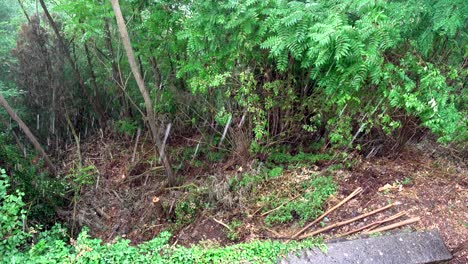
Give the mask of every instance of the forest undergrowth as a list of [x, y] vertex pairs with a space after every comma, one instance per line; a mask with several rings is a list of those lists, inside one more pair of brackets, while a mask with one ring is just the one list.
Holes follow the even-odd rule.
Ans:
[[[117, 262], [153, 263], [272, 262], [296, 249], [322, 245], [325, 240], [371, 234], [367, 224], [411, 222], [397, 230], [404, 231], [438, 228], [450, 249], [459, 247], [467, 236], [467, 149], [468, 4], [462, 0], [389, 1], [385, 0], [306, 0], [177, 1], [5, 0], [0, 2], [0, 154], [0, 261], [23, 263], [72, 263]], [[464, 261], [463, 256], [453, 259], [453, 263]]]

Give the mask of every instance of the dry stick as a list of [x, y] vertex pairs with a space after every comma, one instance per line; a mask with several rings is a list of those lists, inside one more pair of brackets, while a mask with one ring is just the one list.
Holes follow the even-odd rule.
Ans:
[[277, 210], [283, 206], [291, 202], [301, 196], [303, 195], [301, 194], [298, 195], [283, 203], [277, 207], [266, 212], [261, 214], [260, 216], [264, 216]]
[[234, 231], [227, 225], [221, 221], [214, 218], [212, 218], [214, 221], [221, 225], [225, 227], [232, 232]]
[[395, 205], [395, 203], [393, 203], [388, 205], [372, 211], [353, 218], [351, 219], [336, 223], [331, 225], [314, 231], [310, 233], [304, 235], [299, 238], [300, 239], [304, 239], [313, 236], [331, 229], [351, 223], [366, 217], [373, 215], [377, 213], [385, 210]]
[[341, 237], [353, 234], [359, 232], [368, 228], [374, 228], [384, 223], [392, 221], [406, 215], [406, 212], [400, 212], [398, 213], [393, 215], [385, 219], [373, 222], [360, 228], [352, 230], [342, 234], [338, 235], [338, 237]]
[[324, 213], [311, 223], [306, 226], [298, 232], [291, 237], [292, 240], [301, 234], [309, 228], [318, 222], [326, 216], [353, 198], [359, 194], [363, 191], [361, 187], [359, 187], [354, 191], [347, 197], [339, 203]]
[[402, 226], [417, 222], [421, 219], [419, 217], [415, 217], [410, 219], [409, 219], [396, 223], [379, 228], [368, 232], [365, 232], [365, 234], [371, 234], [379, 232], [381, 232], [389, 230]]
[[138, 144], [141, 132], [141, 130], [139, 127], [137, 131], [136, 139], [133, 152], [131, 162], [133, 163], [135, 162], [135, 158]]
[[262, 226], [262, 227], [271, 233], [272, 233], [277, 237], [282, 237], [282, 235], [277, 232], [276, 231], [265, 226]]
[[[365, 234], [376, 228], [382, 224], [381, 222], [380, 224], [379, 224], [372, 226], [371, 226], [366, 229], [364, 229], [363, 234]], [[398, 218], [399, 217], [392, 219], [393, 220]], [[390, 219], [389, 221], [391, 221]]]

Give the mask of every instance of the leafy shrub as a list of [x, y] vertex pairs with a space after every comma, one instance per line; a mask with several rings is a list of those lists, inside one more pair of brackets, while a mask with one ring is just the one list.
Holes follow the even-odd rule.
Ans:
[[[179, 76], [187, 76], [192, 92], [205, 95], [209, 92], [224, 101], [235, 101], [241, 113], [248, 111], [254, 139], [250, 148], [254, 151], [259, 151], [274, 140], [296, 138], [308, 134], [317, 141], [323, 139], [332, 146], [349, 146], [357, 143], [361, 137], [401, 136], [400, 130], [405, 128], [400, 119], [402, 112], [405, 117], [415, 117], [419, 126], [427, 127], [443, 141], [452, 141], [466, 138], [466, 121], [463, 115], [463, 100], [459, 98], [466, 74], [462, 67], [467, 43], [466, 25], [468, 9], [463, 0], [387, 1], [316, 1], [312, 3], [305, 1], [289, 1], [277, 0], [221, 3], [211, 0], [195, 2], [191, 7], [192, 14], [185, 22], [179, 37], [187, 42], [187, 59], [182, 60]], [[298, 133], [305, 130], [310, 133]]]

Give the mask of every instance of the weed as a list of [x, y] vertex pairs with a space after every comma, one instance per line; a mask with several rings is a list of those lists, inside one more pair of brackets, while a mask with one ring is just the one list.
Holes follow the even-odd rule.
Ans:
[[412, 183], [412, 179], [408, 177], [406, 177], [401, 183], [401, 184], [406, 185], [408, 185]]
[[226, 152], [214, 151], [210, 151], [206, 153], [206, 157], [208, 161], [216, 163], [221, 162], [226, 156]]
[[383, 236], [383, 233], [381, 232], [375, 232], [377, 233], [373, 233], [369, 234], [369, 237], [372, 237], [370, 238], [375, 237], [379, 237]]
[[137, 130], [138, 128], [138, 124], [136, 121], [128, 119], [124, 119], [117, 121], [115, 124], [115, 128], [118, 133], [123, 134], [129, 136], [133, 136]]
[[334, 164], [330, 166], [327, 169], [327, 171], [331, 172], [343, 169], [344, 167], [344, 165], [342, 164]]
[[252, 187], [252, 186], [261, 182], [265, 179], [264, 175], [258, 174], [257, 174], [246, 173], [238, 177], [234, 177], [230, 179], [230, 189], [234, 191], [236, 191], [240, 189], [241, 188], [245, 188]]
[[466, 228], [468, 228], [468, 222], [462, 221], [464, 220], [459, 220], [459, 223], [465, 227]]
[[[321, 176], [303, 184], [302, 187], [303, 196], [295, 200], [290, 202], [271, 213], [265, 218], [265, 223], [269, 225], [280, 223], [285, 223], [293, 220], [296, 215], [300, 220], [300, 224], [302, 225], [307, 221], [315, 218], [323, 213], [323, 205], [330, 195], [334, 194], [338, 187], [331, 177], [325, 177]], [[265, 211], [272, 208], [275, 208], [289, 199], [287, 198], [280, 199], [274, 196], [270, 198], [270, 208], [266, 208]]]
[[176, 228], [179, 228], [189, 223], [193, 222], [202, 206], [202, 202], [199, 196], [194, 192], [190, 192], [187, 196], [183, 198], [178, 201], [175, 208], [176, 224]]
[[227, 237], [232, 241], [236, 241], [240, 238], [239, 233], [239, 229], [242, 225], [243, 224], [241, 220], [237, 219], [233, 219], [228, 225], [230, 229], [227, 232]]
[[271, 179], [272, 178], [278, 177], [283, 175], [283, 167], [274, 167], [274, 168], [268, 171], [268, 175]]
[[277, 164], [288, 164], [305, 165], [309, 165], [317, 163], [318, 161], [329, 160], [330, 160], [332, 155], [319, 153], [320, 154], [314, 153], [310, 153], [298, 152], [300, 153], [294, 156], [288, 153], [280, 152], [275, 152], [277, 153], [272, 153], [268, 159], [270, 163], [271, 162]]

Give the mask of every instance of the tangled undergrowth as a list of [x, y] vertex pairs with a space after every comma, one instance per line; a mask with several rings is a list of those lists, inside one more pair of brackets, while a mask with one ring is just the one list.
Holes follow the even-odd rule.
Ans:
[[247, 263], [275, 263], [278, 257], [303, 248], [320, 247], [324, 249], [323, 242], [319, 239], [308, 240], [300, 242], [283, 243], [276, 241], [255, 241], [224, 247], [213, 245], [204, 246], [200, 245], [187, 248], [182, 246], [169, 245], [171, 234], [166, 231], [160, 233], [156, 238], [136, 246], [130, 246], [131, 240], [119, 238], [112, 243], [103, 243], [102, 240], [89, 237], [87, 228], [82, 231], [76, 240], [67, 238], [67, 230], [58, 225], [47, 231], [38, 232], [32, 228], [26, 229], [24, 223], [25, 215], [24, 204], [21, 200], [23, 193], [7, 194], [6, 190], [10, 182], [2, 169], [0, 181], [0, 199], [2, 203], [0, 210], [3, 216], [0, 220], [1, 233], [0, 234], [0, 263]]

